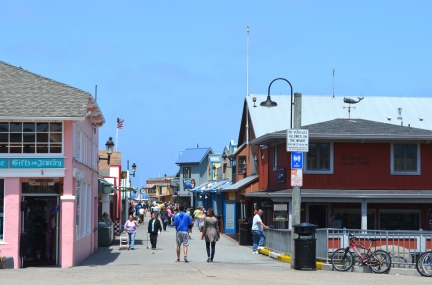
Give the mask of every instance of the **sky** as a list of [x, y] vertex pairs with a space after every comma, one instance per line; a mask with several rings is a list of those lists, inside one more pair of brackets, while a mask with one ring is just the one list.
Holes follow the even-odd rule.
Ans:
[[[0, 0], [0, 60], [94, 94], [97, 85], [97, 101], [107, 122], [100, 130], [100, 149], [105, 149], [105, 143], [111, 135], [118, 150], [122, 152], [123, 168], [127, 167], [127, 160], [137, 165], [137, 173], [131, 184], [141, 186], [147, 178], [176, 174], [178, 167], [175, 162], [183, 149], [197, 147], [210, 147], [218, 154], [233, 140], [237, 143], [244, 99], [247, 93], [247, 53], [249, 57], [249, 94], [266, 94], [269, 83], [276, 78], [283, 77], [290, 81], [295, 91], [307, 95], [332, 96], [334, 68], [334, 95], [353, 96], [407, 96], [420, 97], [432, 95], [432, 17], [432, 1], [417, 0], [409, 1], [392, 0], [332, 1], [325, 0], [213, 1], [143, 1], [68, 1]], [[272, 94], [290, 94], [290, 87], [284, 81], [277, 81], [271, 87]], [[116, 116], [124, 120], [124, 129], [119, 130], [116, 141]], [[249, 54], [247, 50], [247, 29], [250, 25], [249, 40]]]

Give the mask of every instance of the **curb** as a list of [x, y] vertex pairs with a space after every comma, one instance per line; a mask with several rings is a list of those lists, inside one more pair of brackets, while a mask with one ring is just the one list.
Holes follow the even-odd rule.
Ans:
[[[264, 248], [262, 249], [258, 249], [258, 252], [262, 254], [286, 263], [291, 263], [291, 256], [288, 254], [282, 254], [275, 252], [268, 248]], [[316, 264], [316, 269], [318, 270], [322, 270], [325, 263], [317, 261]]]

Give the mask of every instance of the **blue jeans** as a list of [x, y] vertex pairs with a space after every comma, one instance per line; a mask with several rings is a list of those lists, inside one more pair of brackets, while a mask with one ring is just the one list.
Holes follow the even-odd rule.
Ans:
[[129, 239], [129, 246], [130, 248], [134, 248], [134, 241], [136, 234], [136, 232], [132, 232], [134, 233], [128, 233]]
[[255, 230], [252, 230], [253, 240], [253, 251], [257, 251], [258, 246], [263, 246], [265, 241], [266, 237], [263, 232]]

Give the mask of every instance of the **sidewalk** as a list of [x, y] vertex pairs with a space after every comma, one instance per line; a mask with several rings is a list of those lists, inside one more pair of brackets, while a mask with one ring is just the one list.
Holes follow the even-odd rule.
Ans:
[[[135, 250], [119, 250], [119, 241], [117, 237], [115, 241], [110, 247], [102, 247], [95, 253], [82, 262], [79, 266], [123, 265], [152, 264], [166, 264], [175, 263], [176, 257], [176, 251], [175, 228], [167, 228], [167, 232], [163, 232], [159, 235], [156, 250], [146, 249], [147, 245], [147, 229], [149, 217], [146, 217], [144, 223], [138, 227], [135, 242]], [[256, 255], [252, 254], [252, 246], [239, 246], [238, 243], [221, 235], [221, 239], [216, 244], [216, 250], [214, 263], [253, 264], [277, 266], [288, 268], [288, 265], [274, 260], [263, 255]], [[190, 263], [207, 263], [207, 255], [205, 245], [205, 241], [200, 239], [200, 235], [197, 227], [194, 226], [188, 252], [188, 259]], [[181, 260], [183, 264], [183, 252], [181, 249]]]

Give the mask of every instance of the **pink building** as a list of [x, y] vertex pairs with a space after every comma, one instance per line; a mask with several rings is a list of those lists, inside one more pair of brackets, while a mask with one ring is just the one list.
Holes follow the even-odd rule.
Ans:
[[65, 267], [76, 265], [90, 255], [98, 247], [97, 224], [98, 196], [98, 128], [104, 124], [105, 120], [94, 98], [87, 92], [4, 63], [0, 61], [0, 246], [1, 256], [13, 257], [14, 268], [43, 265], [58, 265]]

